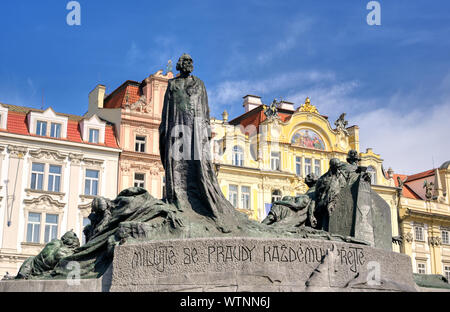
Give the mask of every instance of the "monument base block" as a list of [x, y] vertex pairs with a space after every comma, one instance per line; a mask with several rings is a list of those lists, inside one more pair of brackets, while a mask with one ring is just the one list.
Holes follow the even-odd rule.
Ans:
[[78, 284], [65, 280], [16, 280], [0, 282], [0, 292], [16, 291], [37, 292], [45, 291], [72, 292], [80, 291], [89, 292], [113, 291], [168, 292], [188, 291], [197, 292], [283, 292], [328, 291], [338, 292], [357, 291], [421, 291], [414, 281], [410, 257], [406, 255], [367, 246], [323, 240], [281, 238], [277, 239], [257, 238], [199, 238], [168, 240], [121, 245], [115, 248], [113, 264], [100, 279], [80, 280]]
[[414, 282], [410, 257], [406, 255], [361, 245], [321, 240], [299, 239], [235, 238], [206, 238], [204, 239], [181, 239], [121, 245], [116, 247], [113, 261], [111, 291], [218, 291], [225, 292], [248, 291], [272, 292], [287, 291], [291, 292], [310, 291], [420, 291]]

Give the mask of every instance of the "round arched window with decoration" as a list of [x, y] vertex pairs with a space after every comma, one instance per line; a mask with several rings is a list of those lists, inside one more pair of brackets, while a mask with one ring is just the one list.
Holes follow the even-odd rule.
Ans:
[[291, 144], [295, 146], [303, 147], [313, 149], [321, 150], [325, 150], [325, 145], [323, 139], [314, 131], [310, 129], [299, 129], [293, 136], [291, 140]]

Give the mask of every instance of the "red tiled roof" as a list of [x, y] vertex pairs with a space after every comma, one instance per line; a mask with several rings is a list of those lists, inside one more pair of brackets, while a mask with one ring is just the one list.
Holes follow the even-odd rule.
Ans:
[[406, 183], [403, 188], [403, 196], [408, 198], [415, 199], [422, 199], [419, 195], [412, 190]]
[[431, 176], [434, 176], [435, 172], [435, 169], [430, 169], [432, 170], [429, 170], [419, 173], [413, 175], [409, 175], [408, 177], [408, 181], [412, 181], [423, 178]]
[[406, 180], [404, 179], [408, 177], [407, 175], [399, 174], [394, 174], [393, 177], [394, 182], [396, 187], [399, 187], [398, 178], [399, 176], [402, 181]]
[[[105, 128], [105, 144], [95, 144], [93, 143], [83, 142], [79, 125], [79, 122], [84, 118], [80, 116], [56, 113], [59, 115], [68, 116], [67, 133], [67, 138], [55, 138], [45, 137], [50, 139], [97, 145], [115, 148], [118, 148], [118, 146], [113, 126], [107, 124]], [[7, 130], [1, 130], [1, 132], [6, 132], [16, 134], [38, 137], [41, 137], [34, 134], [31, 134], [27, 123], [27, 114], [31, 111], [43, 112], [44, 111], [30, 108], [8, 105], [4, 105], [4, 106], [8, 108]]]
[[[112, 92], [112, 93], [105, 97], [104, 104], [104, 108], [118, 108], [123, 107], [128, 102], [130, 104], [137, 102], [141, 96], [140, 92], [139, 83], [135, 81], [128, 80]], [[128, 99], [126, 98], [128, 94]]]
[[434, 170], [429, 170], [424, 172], [412, 175], [394, 174], [393, 177], [395, 184], [396, 188], [397, 187], [399, 186], [397, 177], [400, 177], [401, 180], [405, 182], [403, 186], [403, 193], [402, 193], [404, 197], [414, 199], [422, 199], [409, 185], [408, 187], [408, 182], [411, 182], [418, 179], [431, 176], [434, 175]]
[[[232, 125], [236, 125], [241, 124], [244, 128], [251, 124], [255, 126], [259, 133], [259, 125], [267, 119], [264, 113], [264, 105], [261, 105], [235, 118], [229, 122]], [[278, 111], [278, 115], [283, 122], [287, 122], [291, 118], [295, 111], [288, 110], [279, 108]], [[329, 118], [326, 116], [320, 115], [327, 119]]]

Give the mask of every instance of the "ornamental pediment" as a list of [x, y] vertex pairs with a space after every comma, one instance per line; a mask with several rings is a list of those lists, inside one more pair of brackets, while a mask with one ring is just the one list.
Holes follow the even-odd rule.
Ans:
[[130, 110], [143, 113], [152, 113], [152, 109], [150, 105], [147, 100], [146, 96], [144, 95], [142, 95], [139, 99], [139, 100], [134, 103], [126, 105]]
[[46, 149], [39, 149], [37, 150], [30, 150], [29, 152], [30, 156], [31, 156], [36, 159], [50, 160], [52, 159], [56, 161], [60, 162], [64, 161], [67, 157], [69, 155], [61, 153], [57, 151]]
[[90, 166], [99, 166], [103, 165], [104, 161], [105, 160], [97, 159], [87, 158], [83, 158], [83, 161], [85, 165]]
[[59, 212], [64, 208], [66, 204], [57, 200], [53, 199], [50, 195], [41, 195], [41, 196], [34, 198], [30, 199], [26, 199], [25, 198], [24, 203], [27, 208], [27, 210], [39, 211], [54, 212], [58, 213]]

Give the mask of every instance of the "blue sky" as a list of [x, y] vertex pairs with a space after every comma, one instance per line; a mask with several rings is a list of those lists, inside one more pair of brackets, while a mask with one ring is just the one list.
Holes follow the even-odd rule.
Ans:
[[266, 104], [280, 97], [300, 105], [308, 95], [322, 114], [329, 116], [331, 123], [344, 111], [350, 123], [360, 125], [361, 151], [370, 146], [383, 157], [385, 168], [392, 167], [396, 172], [412, 173], [433, 168], [450, 159], [450, 46], [450, 4], [449, 0], [381, 1], [381, 26], [369, 26], [366, 22], [368, 0], [336, 1], [315, 0], [293, 1], [252, 0], [248, 1], [157, 1], [81, 0], [81, 26], [67, 26], [67, 0], [15, 1], [0, 4], [0, 102], [40, 108], [43, 92], [45, 107], [52, 106], [56, 111], [81, 115], [87, 110], [89, 92], [99, 83], [106, 85], [109, 93], [126, 80], [140, 81], [160, 69], [164, 69], [169, 59], [175, 62], [183, 52], [190, 53], [194, 59], [194, 74], [204, 81], [208, 91], [212, 115], [218, 117], [225, 108], [233, 118], [243, 113], [242, 97], [247, 94], [261, 95]]

